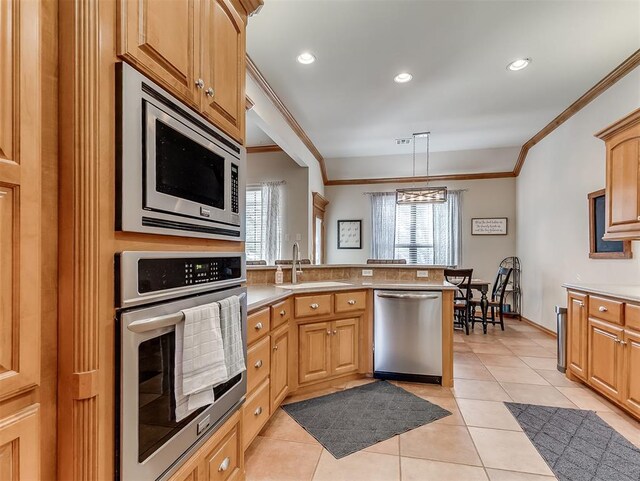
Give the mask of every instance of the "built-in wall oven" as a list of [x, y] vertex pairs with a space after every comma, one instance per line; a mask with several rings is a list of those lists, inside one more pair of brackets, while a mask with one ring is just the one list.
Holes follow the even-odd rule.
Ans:
[[209, 122], [126, 63], [120, 63], [118, 67], [118, 122], [117, 131], [118, 171], [117, 175], [118, 197], [116, 229], [124, 231], [244, 241], [244, 213], [246, 149], [216, 128]]
[[116, 318], [116, 363], [116, 478], [122, 480], [162, 480], [167, 478], [230, 416], [239, 408], [246, 395], [246, 371], [214, 387], [214, 403], [200, 408], [181, 421], [176, 421], [175, 408], [175, 373], [176, 325], [184, 320], [182, 310], [220, 301], [231, 296], [238, 296], [240, 301], [243, 354], [246, 363], [246, 288], [240, 285], [245, 279], [245, 262], [243, 253], [123, 252], [116, 255], [116, 301], [118, 306]]

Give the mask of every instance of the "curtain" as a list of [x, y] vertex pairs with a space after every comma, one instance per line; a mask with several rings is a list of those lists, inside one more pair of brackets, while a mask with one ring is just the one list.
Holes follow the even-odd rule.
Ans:
[[391, 193], [370, 193], [371, 203], [371, 258], [376, 259], [393, 259], [395, 252], [395, 233], [396, 211], [396, 195], [394, 191]]
[[277, 259], [281, 257], [282, 230], [282, 210], [283, 182], [267, 182], [261, 184], [262, 202], [262, 230], [264, 238], [262, 243], [263, 253], [263, 258], [269, 265], [273, 265]]
[[434, 265], [455, 266], [461, 265], [462, 261], [461, 256], [462, 191], [455, 191], [449, 190], [447, 193], [447, 202], [439, 204], [433, 204], [433, 229]]

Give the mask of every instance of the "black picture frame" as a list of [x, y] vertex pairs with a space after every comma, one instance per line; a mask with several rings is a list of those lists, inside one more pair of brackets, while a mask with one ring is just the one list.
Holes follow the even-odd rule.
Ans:
[[[344, 220], [337, 220], [337, 249], [362, 249], [362, 220], [356, 219], [348, 219]], [[345, 244], [345, 240], [346, 240], [342, 234], [342, 227], [346, 224], [357, 224], [357, 245]]]

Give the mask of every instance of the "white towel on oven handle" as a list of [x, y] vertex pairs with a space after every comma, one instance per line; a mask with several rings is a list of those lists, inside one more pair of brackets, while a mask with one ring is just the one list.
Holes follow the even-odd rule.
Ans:
[[176, 345], [175, 354], [175, 383], [174, 387], [176, 402], [176, 422], [181, 420], [200, 407], [213, 403], [214, 399], [213, 386], [224, 382], [228, 377], [225, 360], [224, 347], [220, 325], [220, 308], [217, 302], [205, 305], [183, 310], [184, 321], [176, 325], [175, 332]]
[[242, 336], [242, 321], [240, 301], [239, 297], [234, 295], [220, 301], [220, 320], [224, 349], [225, 361], [227, 368], [228, 380], [246, 370], [244, 350]]

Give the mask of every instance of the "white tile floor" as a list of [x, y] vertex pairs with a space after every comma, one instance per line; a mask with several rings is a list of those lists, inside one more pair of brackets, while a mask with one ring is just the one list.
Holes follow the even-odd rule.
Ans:
[[[341, 459], [337, 460], [283, 411], [279, 409], [246, 453], [247, 481], [429, 481], [552, 481], [555, 477], [502, 402], [509, 401], [595, 410], [601, 417], [631, 442], [640, 448], [640, 425], [607, 401], [581, 385], [570, 381], [555, 369], [555, 340], [525, 323], [509, 320], [505, 331], [490, 326], [488, 335], [482, 335], [480, 327], [470, 337], [456, 331], [454, 338], [454, 369], [455, 387], [450, 389], [432, 385], [396, 383], [409, 391], [451, 411], [453, 415], [403, 434]], [[351, 382], [344, 388], [349, 388], [368, 381]], [[332, 389], [313, 394], [320, 395], [337, 390]]]

